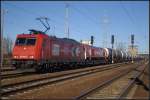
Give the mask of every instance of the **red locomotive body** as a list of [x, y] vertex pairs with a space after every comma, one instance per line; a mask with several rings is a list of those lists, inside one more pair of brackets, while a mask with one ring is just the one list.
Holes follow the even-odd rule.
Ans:
[[[17, 67], [21, 66], [19, 65], [22, 64], [31, 64], [31, 65], [36, 62], [41, 60], [39, 59], [42, 59], [41, 56], [41, 50], [43, 38], [46, 37], [45, 35], [41, 34], [19, 34], [17, 37], [14, 48], [13, 49], [13, 54], [12, 52], [13, 58], [12, 56], [13, 62], [13, 64]], [[47, 57], [47, 55], [44, 56]]]

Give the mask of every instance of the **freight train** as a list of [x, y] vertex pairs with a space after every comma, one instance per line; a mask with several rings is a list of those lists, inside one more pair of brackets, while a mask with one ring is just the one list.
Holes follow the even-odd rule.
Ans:
[[[86, 65], [106, 64], [111, 63], [112, 59], [112, 49], [108, 48], [102, 48], [84, 44], [81, 43], [76, 41], [76, 40], [65, 38], [58, 38], [54, 36], [49, 36], [43, 32], [35, 30], [30, 30], [30, 33], [26, 34], [18, 34], [16, 39], [12, 54], [12, 64], [17, 68], [23, 67], [27, 67], [36, 69], [36, 71], [53, 71], [55, 67], [56, 69], [58, 66], [61, 70], [61, 66], [63, 69], [63, 66], [72, 67]], [[114, 63], [125, 61], [129, 61], [131, 60], [131, 56], [129, 53], [118, 50], [114, 50], [113, 48], [113, 57]]]

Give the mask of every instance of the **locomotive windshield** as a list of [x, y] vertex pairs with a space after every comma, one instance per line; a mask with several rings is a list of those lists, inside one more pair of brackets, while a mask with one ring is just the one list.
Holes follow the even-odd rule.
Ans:
[[36, 39], [34, 38], [29, 38], [31, 39], [27, 39], [27, 41], [26, 45], [35, 45]]
[[37, 38], [17, 38], [16, 43], [16, 45], [35, 45], [36, 39]]
[[16, 43], [16, 45], [24, 45], [26, 40], [26, 38], [17, 38]]

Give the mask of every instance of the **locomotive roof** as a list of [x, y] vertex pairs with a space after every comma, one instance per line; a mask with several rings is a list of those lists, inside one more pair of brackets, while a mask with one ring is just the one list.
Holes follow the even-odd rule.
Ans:
[[[50, 38], [55, 39], [59, 39], [61, 41], [75, 44], [81, 44], [79, 42], [73, 39], [63, 38], [59, 38], [55, 36], [49, 36]], [[18, 34], [18, 36], [27, 36], [31, 37], [36, 35], [38, 34], [34, 34], [28, 33], [30, 34], [26, 34], [22, 33], [24, 34]], [[43, 34], [43, 35], [47, 35], [48, 36], [47, 34]], [[39, 30], [38, 32], [40, 33]]]
[[70, 43], [74, 43], [79, 44], [79, 42], [73, 39], [63, 38], [62, 39], [62, 40]]
[[[79, 44], [81, 43], [73, 39], [65, 38], [59, 38], [55, 36], [50, 36], [49, 37], [53, 39], [59, 39], [61, 41], [70, 43], [75, 44]], [[28, 34], [23, 34], [25, 33], [17, 35], [20, 36], [26, 36], [24, 35], [29, 36], [34, 36], [38, 34], [40, 34], [47, 35], [48, 36], [45, 32], [44, 34], [44, 32], [33, 29], [28, 30], [31, 32]]]
[[47, 34], [44, 32], [33, 29], [31, 29], [29, 30], [31, 34]]
[[81, 44], [79, 42], [73, 39], [67, 38], [59, 38], [55, 36], [49, 36], [51, 39], [58, 40], [65, 42], [71, 43], [74, 44]]

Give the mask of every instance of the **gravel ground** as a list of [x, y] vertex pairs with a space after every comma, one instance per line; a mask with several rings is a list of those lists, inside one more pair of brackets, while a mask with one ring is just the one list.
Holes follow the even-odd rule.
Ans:
[[135, 71], [133, 72], [131, 72], [117, 80], [118, 81], [115, 81], [106, 87], [100, 89], [93, 93], [87, 97], [85, 98], [88, 99], [115, 99], [118, 95], [119, 97], [119, 94], [125, 86], [127, 86], [130, 80], [129, 77], [130, 79], [133, 75]]
[[34, 80], [43, 78], [48, 77], [52, 77], [65, 74], [68, 73], [70, 73], [84, 70], [89, 69], [93, 69], [102, 67], [107, 66], [109, 65], [101, 65], [103, 66], [99, 66], [87, 68], [80, 69], [72, 70], [65, 71], [52, 73], [41, 74], [37, 74], [28, 76], [23, 76], [9, 79], [5, 79], [1, 80], [1, 84], [2, 86], [14, 84], [18, 83], [23, 82]]
[[6, 71], [15, 70], [15, 67], [13, 67], [9, 65], [10, 66], [4, 66], [0, 68], [1, 70], [1, 72]]
[[[144, 88], [142, 85], [137, 85], [137, 88], [132, 98], [137, 99], [148, 99], [150, 95], [149, 94], [150, 90], [148, 91], [145, 89]], [[149, 80], [150, 82], [149, 77], [150, 73], [149, 72], [149, 63], [145, 71], [144, 72], [143, 76], [140, 78], [146, 86], [150, 89], [150, 87]]]
[[72, 97], [80, 95], [83, 91], [87, 90], [87, 89], [97, 85], [111, 78], [113, 77], [111, 76], [115, 76], [124, 72], [128, 69], [130, 70], [130, 69], [134, 67], [130, 65], [131, 66], [127, 65], [129, 66], [118, 68], [119, 69], [114, 69], [101, 72], [85, 76], [79, 78], [71, 79], [73, 80], [68, 80], [54, 84], [43, 86], [42, 87], [30, 90], [27, 91], [23, 93], [19, 93], [15, 95], [12, 95], [8, 98], [15, 99], [71, 99]]

